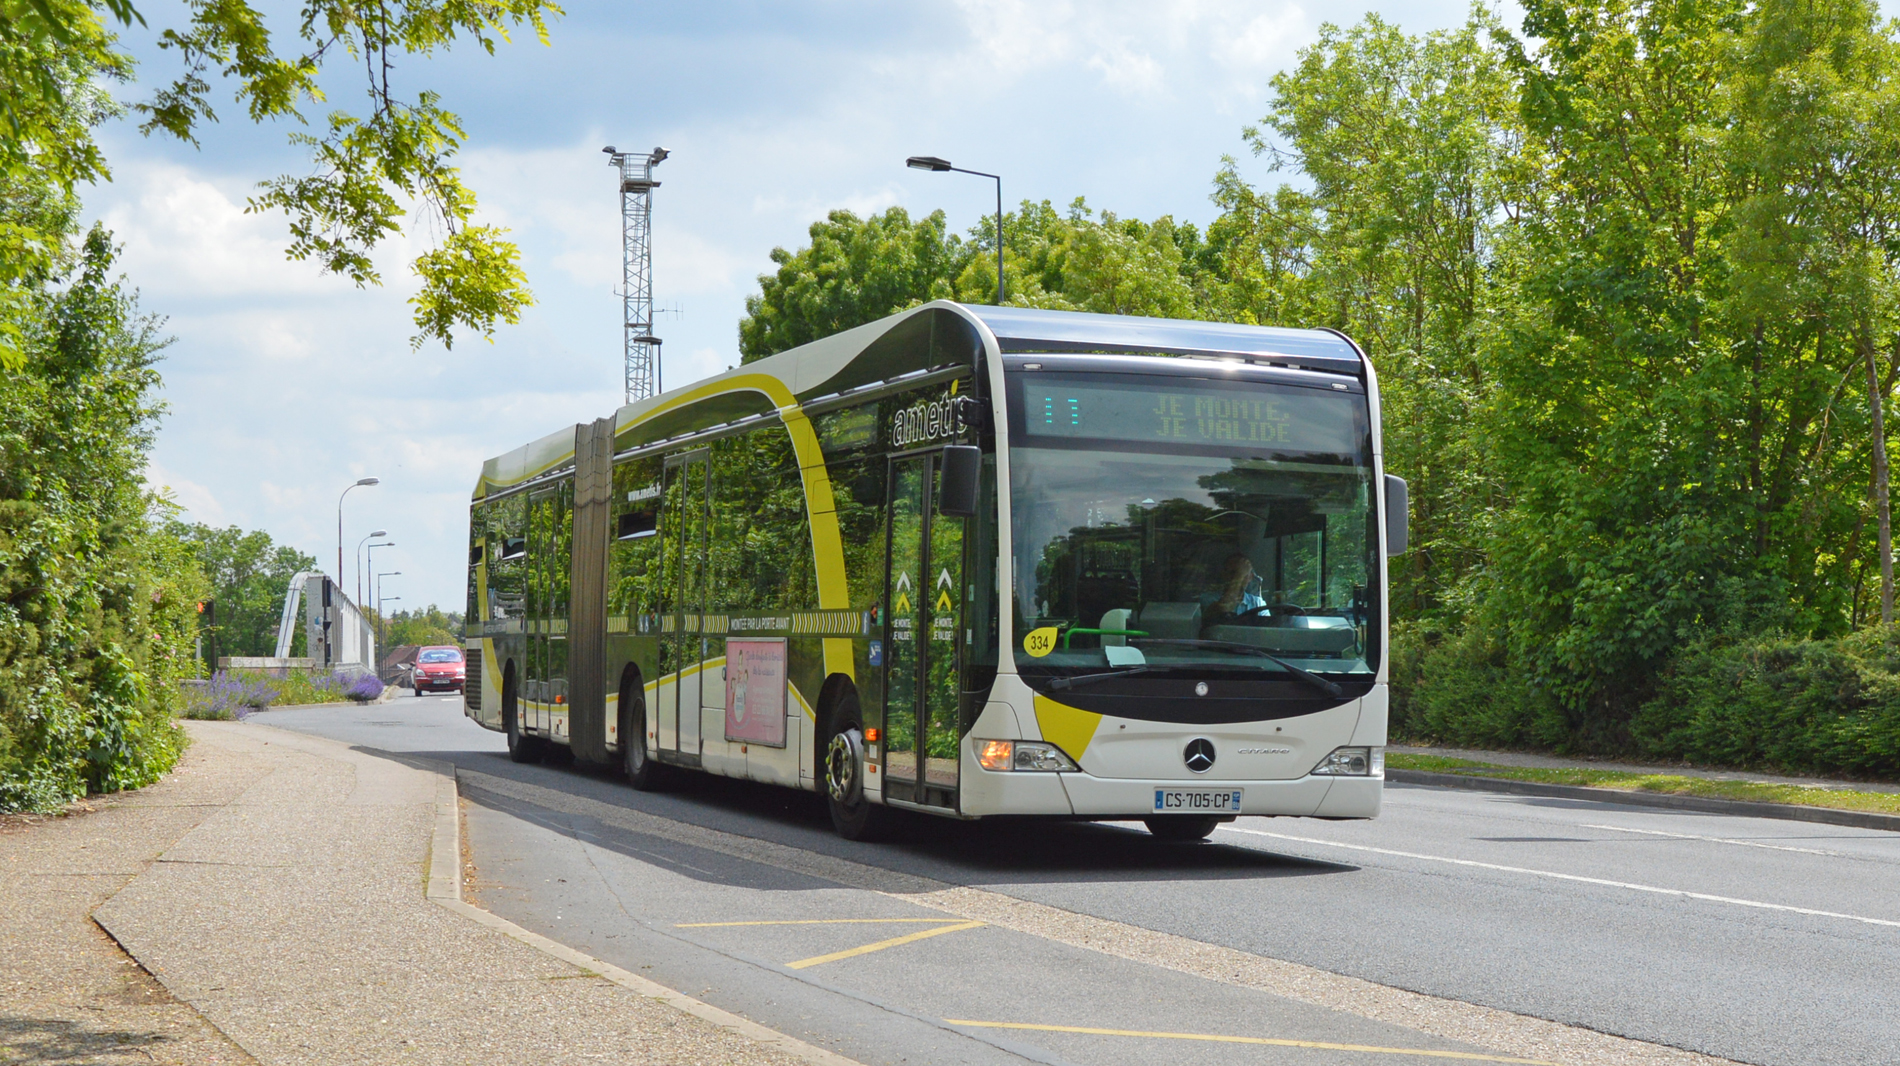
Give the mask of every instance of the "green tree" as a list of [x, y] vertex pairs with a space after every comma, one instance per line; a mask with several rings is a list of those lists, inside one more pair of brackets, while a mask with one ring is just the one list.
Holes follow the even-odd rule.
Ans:
[[945, 216], [938, 211], [914, 223], [904, 208], [894, 207], [863, 219], [848, 211], [835, 211], [809, 228], [810, 244], [794, 253], [778, 247], [770, 253], [777, 272], [759, 277], [760, 293], [746, 299], [746, 315], [738, 326], [741, 360], [748, 362], [869, 322], [916, 304], [954, 295], [951, 283], [964, 252], [961, 240], [946, 232]]
[[[1018, 211], [1004, 217], [1006, 268], [1010, 304], [1101, 313], [1177, 318], [1200, 317], [1194, 279], [1200, 240], [1194, 226], [1178, 226], [1166, 215], [1150, 223], [1102, 212], [1099, 216], [1079, 197], [1061, 214], [1047, 201], [1022, 203]], [[959, 299], [981, 303], [995, 288], [994, 256], [980, 253], [972, 255], [955, 283]], [[992, 222], [972, 230], [977, 244], [994, 248]]]
[[426, 608], [393, 612], [384, 622], [384, 644], [389, 648], [411, 645], [421, 646], [442, 645], [461, 646], [463, 630], [463, 616], [458, 612], [445, 612], [432, 603]]
[[1258, 191], [1246, 183], [1230, 158], [1217, 176], [1214, 198], [1224, 214], [1208, 229], [1212, 268], [1205, 302], [1211, 317], [1274, 325], [1329, 326], [1345, 331], [1375, 356], [1383, 391], [1386, 463], [1412, 480], [1413, 550], [1394, 565], [1395, 599], [1412, 616], [1459, 610], [1460, 588], [1484, 562], [1485, 516], [1501, 492], [1469, 427], [1486, 389], [1477, 336], [1494, 228], [1519, 211], [1521, 174], [1535, 163], [1537, 146], [1526, 143], [1517, 120], [1513, 81], [1489, 39], [1497, 24], [1478, 10], [1466, 27], [1414, 37], [1374, 15], [1349, 30], [1326, 24], [1292, 69], [1275, 76], [1268, 116], [1242, 132], [1253, 153], [1304, 176], [1310, 187]]
[[[187, 547], [209, 582], [215, 616], [215, 640], [220, 656], [267, 656], [273, 654], [290, 579], [300, 571], [318, 569], [316, 559], [290, 546], [274, 544], [269, 534], [262, 531], [247, 532], [235, 526], [220, 529], [196, 523], [171, 522], [168, 533]], [[293, 639], [303, 640], [300, 625]]]
[[[407, 97], [393, 75], [402, 62], [429, 58], [467, 41], [492, 54], [512, 30], [527, 26], [545, 44], [547, 18], [561, 10], [545, 0], [382, 0], [366, 5], [334, 0], [305, 3], [288, 50], [263, 13], [241, 1], [188, 0], [183, 24], [162, 30], [159, 44], [179, 56], [183, 72], [134, 108], [144, 117], [143, 132], [168, 134], [195, 144], [197, 131], [218, 118], [212, 99], [223, 85], [253, 123], [288, 119], [299, 128], [290, 139], [310, 153], [311, 172], [268, 179], [249, 203], [252, 211], [282, 210], [290, 218], [290, 258], [311, 260], [362, 285], [381, 283], [370, 256], [418, 204], [427, 211], [440, 238], [410, 264], [421, 285], [413, 300], [417, 345], [431, 339], [450, 345], [457, 326], [490, 335], [498, 322], [514, 323], [532, 300], [515, 245], [497, 228], [476, 223], [476, 199], [451, 163], [465, 136], [459, 116], [441, 106], [440, 94], [424, 90]], [[68, 196], [78, 183], [108, 179], [111, 172], [92, 134], [103, 81], [125, 80], [133, 64], [106, 24], [145, 22], [128, 0], [0, 0], [0, 163], [10, 175], [31, 174]], [[361, 73], [364, 110], [326, 112], [312, 134], [306, 110], [325, 104], [324, 75], [337, 76], [336, 65]], [[3, 271], [39, 263], [56, 231], [0, 231]], [[0, 360], [17, 361], [18, 346], [0, 345]], [[24, 276], [14, 272], [0, 280], [15, 284]]]
[[[739, 329], [742, 358], [749, 362], [935, 299], [992, 302], [996, 286], [994, 221], [988, 219], [972, 228], [968, 241], [948, 233], [941, 211], [914, 223], [901, 207], [865, 219], [837, 210], [810, 228], [811, 243], [798, 251], [772, 250], [777, 272], [759, 277], [760, 293], [749, 297]], [[1026, 201], [1004, 217], [1006, 290], [1011, 305], [1163, 317], [1197, 317], [1209, 257], [1197, 230], [1164, 217], [1151, 223], [1093, 212], [1079, 197], [1064, 214], [1045, 202]]]
[[[1725, 140], [1735, 227], [1727, 241], [1735, 279], [1720, 310], [1750, 360], [1749, 438], [1773, 445], [1774, 398], [1784, 378], [1806, 378], [1806, 395], [1798, 399], [1802, 426], [1819, 423], [1819, 431], [1786, 434], [1775, 451], [1756, 448], [1750, 475], [1758, 552], [1775, 534], [1776, 516], [1816, 478], [1829, 487], [1857, 477], [1861, 462], [1871, 466], [1871, 492], [1844, 546], [1828, 545], [1835, 556], [1853, 560], [1856, 573], [1853, 615], [1859, 618], [1863, 571], [1871, 559], [1879, 573], [1881, 622], [1893, 621], [1884, 411], [1900, 361], [1900, 292], [1900, 74], [1900, 49], [1872, 6], [1853, 0], [1803, 4], [1777, 0], [1763, 5], [1737, 35], [1732, 114]], [[1843, 435], [1832, 423], [1854, 378], [1866, 383], [1868, 432]]]

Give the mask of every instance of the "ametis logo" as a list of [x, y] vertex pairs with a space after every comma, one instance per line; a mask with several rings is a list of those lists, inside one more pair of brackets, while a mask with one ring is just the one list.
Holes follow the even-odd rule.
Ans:
[[961, 427], [960, 416], [955, 398], [947, 396], [938, 400], [922, 401], [895, 412], [892, 418], [891, 445], [895, 450], [955, 435]]

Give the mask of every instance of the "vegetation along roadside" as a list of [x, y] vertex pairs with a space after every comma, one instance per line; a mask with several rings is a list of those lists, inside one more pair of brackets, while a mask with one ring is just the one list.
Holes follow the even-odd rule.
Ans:
[[1717, 799], [1900, 814], [1900, 794], [1859, 791], [1848, 788], [1748, 781], [1673, 774], [1563, 767], [1557, 768], [1507, 766], [1468, 758], [1392, 752], [1386, 755], [1387, 768], [1526, 782], [1693, 796]]

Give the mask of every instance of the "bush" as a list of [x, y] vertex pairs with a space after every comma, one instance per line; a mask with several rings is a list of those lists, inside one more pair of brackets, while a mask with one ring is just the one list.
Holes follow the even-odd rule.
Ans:
[[1393, 626], [1390, 669], [1392, 709], [1389, 730], [1392, 737], [1483, 748], [1574, 748], [1564, 716], [1554, 701], [1509, 665], [1502, 643], [1477, 627], [1449, 634], [1413, 623]]
[[1665, 666], [1653, 695], [1624, 719], [1610, 721], [1609, 729], [1586, 731], [1522, 671], [1511, 668], [1500, 645], [1475, 628], [1447, 635], [1410, 624], [1393, 627], [1391, 737], [1483, 748], [1529, 748], [1791, 772], [1900, 778], [1900, 626], [1870, 629], [1837, 640], [1766, 636], [1746, 638], [1706, 637], [1678, 651]]
[[1900, 776], [1900, 627], [1871, 628], [1841, 639], [1806, 639], [1772, 636], [1735, 641], [1704, 641], [1683, 651], [1665, 672], [1657, 696], [1644, 705], [1631, 724], [1632, 737], [1643, 755], [1702, 763], [1803, 772]]
[[240, 720], [252, 712], [268, 706], [275, 700], [278, 690], [273, 679], [239, 672], [217, 671], [208, 682], [187, 688], [183, 713], [186, 718], [205, 720]]
[[275, 680], [278, 696], [271, 702], [281, 706], [292, 706], [343, 702], [349, 698], [345, 690], [350, 680], [333, 674], [294, 672], [288, 677]]
[[369, 696], [360, 695], [362, 679], [349, 679], [333, 675], [312, 675], [300, 672], [281, 678], [249, 671], [218, 671], [207, 683], [188, 688], [183, 716], [196, 719], [241, 720], [253, 712], [273, 705], [291, 706], [373, 699], [381, 693], [380, 683]]
[[172, 718], [179, 705], [178, 680], [195, 673], [192, 646], [204, 580], [182, 545], [163, 531], [169, 507], [147, 491], [141, 478], [158, 413], [153, 365], [161, 344], [112, 273], [113, 251], [106, 233], [96, 228], [62, 266], [68, 275], [37, 277], [0, 310], [0, 329], [13, 329], [21, 347], [19, 362], [0, 374], [0, 810], [54, 810], [86, 794], [143, 786], [173, 766], [184, 742]]
[[349, 699], [359, 702], [368, 702], [379, 698], [384, 690], [384, 686], [378, 678], [370, 674], [364, 674], [349, 683], [344, 689], [344, 693]]

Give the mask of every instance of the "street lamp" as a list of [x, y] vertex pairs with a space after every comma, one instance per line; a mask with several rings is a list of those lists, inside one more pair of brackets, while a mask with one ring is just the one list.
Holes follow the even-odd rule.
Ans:
[[[362, 569], [367, 569], [373, 572], [373, 550], [377, 547], [393, 546], [396, 542], [390, 541], [367, 544], [364, 554], [364, 557], [367, 561], [365, 566], [359, 569], [359, 575]], [[387, 534], [380, 531], [372, 536]], [[358, 603], [359, 608], [365, 605], [362, 603]]]
[[339, 495], [337, 528], [338, 542], [338, 552], [336, 581], [340, 584], [343, 561], [343, 525], [342, 512], [343, 500], [347, 493], [356, 487], [371, 486], [379, 485], [380, 481], [378, 477], [371, 476], [360, 479], [346, 489]]
[[383, 614], [382, 605], [384, 601], [381, 592], [382, 578], [389, 576], [400, 576], [402, 572], [397, 571], [374, 574], [372, 595], [375, 600], [379, 630], [382, 630], [382, 639], [387, 640], [388, 631]]
[[356, 570], [357, 601], [359, 608], [363, 603], [363, 583], [361, 579], [363, 571], [363, 552], [365, 542], [374, 538], [388, 535], [387, 531], [379, 529], [369, 534], [361, 540], [355, 552]]
[[996, 302], [998, 306], [1003, 305], [1005, 296], [1003, 269], [1003, 219], [1000, 176], [956, 167], [946, 160], [932, 156], [912, 156], [907, 159], [907, 166], [914, 169], [936, 172], [955, 172], [990, 178], [996, 182], [996, 229], [998, 272]]

